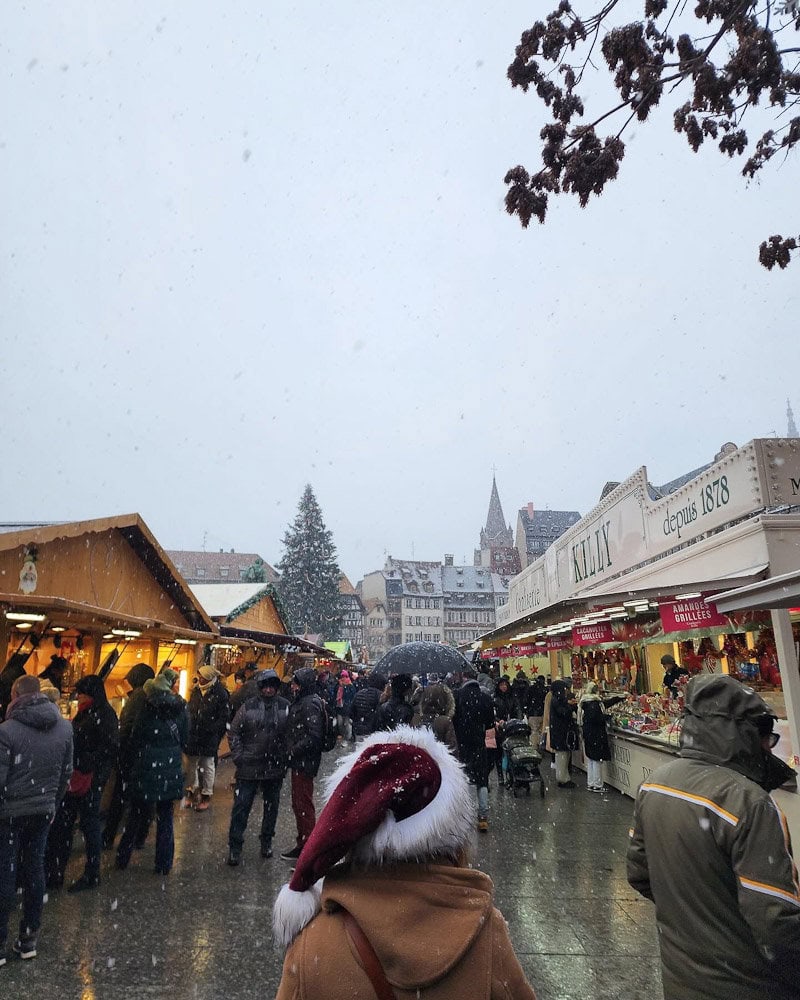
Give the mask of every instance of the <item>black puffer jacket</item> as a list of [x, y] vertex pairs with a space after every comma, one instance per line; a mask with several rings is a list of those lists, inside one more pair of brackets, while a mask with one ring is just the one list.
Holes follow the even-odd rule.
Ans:
[[384, 676], [372, 674], [367, 680], [365, 685], [357, 690], [352, 706], [352, 725], [354, 737], [361, 737], [371, 734], [375, 728], [376, 716], [381, 694], [385, 686], [386, 681]]
[[455, 693], [456, 710], [453, 721], [459, 748], [463, 752], [485, 747], [485, 732], [495, 726], [495, 714], [492, 699], [488, 693], [484, 691], [476, 679], [468, 679]]
[[288, 761], [287, 734], [290, 704], [280, 696], [259, 695], [246, 701], [236, 714], [230, 727], [229, 740], [231, 755], [236, 767], [236, 778], [243, 780], [262, 780], [282, 778], [285, 773]]
[[0, 819], [37, 815], [54, 815], [65, 793], [73, 766], [73, 737], [71, 724], [62, 717], [57, 707], [43, 693], [19, 696], [9, 707], [6, 721], [0, 725]]
[[379, 706], [376, 714], [375, 731], [387, 731], [395, 729], [399, 725], [410, 725], [413, 719], [414, 711], [411, 705], [401, 696], [392, 695], [388, 700]]
[[760, 783], [766, 779], [765, 758], [756, 721], [771, 711], [756, 693], [726, 674], [693, 677], [687, 688], [680, 757], [657, 768], [645, 780], [638, 791], [627, 859], [628, 880], [635, 889], [656, 903], [665, 1000], [788, 1000], [800, 997], [796, 970], [800, 967], [800, 895], [784, 817]]
[[325, 725], [325, 708], [321, 699], [316, 692], [316, 674], [312, 667], [303, 667], [295, 672], [292, 679], [300, 689], [290, 707], [288, 722], [288, 738], [289, 766], [293, 770], [311, 777], [316, 776], [320, 766]]
[[494, 706], [496, 719], [500, 721], [506, 721], [509, 719], [520, 717], [520, 709], [516, 698], [509, 685], [505, 683], [505, 691], [500, 687], [503, 682], [499, 682], [495, 689], [494, 700]]
[[74, 769], [84, 773], [93, 773], [95, 786], [105, 783], [116, 760], [119, 746], [119, 726], [116, 714], [108, 701], [102, 679], [96, 675], [89, 675], [79, 679], [75, 692], [92, 698], [92, 705], [77, 713], [73, 720], [74, 756]]
[[523, 707], [526, 716], [533, 717], [542, 717], [544, 713], [544, 705], [547, 692], [545, 681], [543, 677], [537, 677], [527, 690], [525, 702]]
[[216, 679], [210, 684], [205, 694], [201, 690], [200, 685], [196, 686], [191, 695], [188, 706], [190, 725], [190, 732], [186, 755], [209, 757], [217, 755], [220, 742], [225, 733], [229, 715], [229, 694], [220, 681]]

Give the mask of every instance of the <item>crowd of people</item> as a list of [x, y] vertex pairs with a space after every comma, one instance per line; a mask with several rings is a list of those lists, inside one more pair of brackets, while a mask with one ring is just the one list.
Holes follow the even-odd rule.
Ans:
[[[576, 788], [570, 772], [572, 753], [582, 738], [589, 791], [603, 789], [602, 762], [609, 758], [606, 716], [610, 701], [592, 681], [575, 695], [569, 678], [493, 677], [487, 667], [467, 664], [456, 675], [392, 675], [346, 669], [336, 675], [304, 666], [284, 680], [273, 670], [244, 669], [230, 693], [213, 666], [200, 666], [188, 703], [177, 693], [179, 674], [167, 665], [157, 673], [141, 662], [126, 675], [130, 691], [118, 719], [99, 676], [85, 676], [76, 684], [77, 712], [70, 723], [60, 715], [58, 687], [49, 679], [22, 674], [13, 682], [0, 735], [0, 965], [6, 964], [8, 925], [22, 895], [21, 920], [10, 950], [24, 960], [36, 957], [45, 891], [63, 887], [76, 824], [83, 834], [83, 869], [65, 891], [76, 894], [99, 886], [102, 850], [115, 850], [116, 868], [124, 870], [155, 828], [154, 873], [168, 875], [174, 860], [173, 815], [177, 803], [203, 814], [211, 805], [223, 737], [236, 771], [226, 863], [240, 865], [248, 822], [259, 792], [263, 803], [259, 838], [261, 858], [271, 858], [283, 783], [288, 772], [296, 837], [279, 855], [292, 864], [292, 879], [281, 891], [274, 909], [275, 936], [288, 950], [279, 998], [316, 996], [314, 983], [337, 963], [336, 996], [356, 996], [359, 973], [340, 956], [357, 953], [376, 990], [396, 985], [418, 990], [422, 982], [447, 982], [440, 996], [467, 996], [473, 976], [487, 974], [488, 996], [533, 997], [492, 899], [491, 880], [468, 865], [472, 834], [489, 829], [489, 782], [496, 773], [498, 790], [510, 782], [503, 735], [513, 720], [526, 720], [532, 744], [552, 756], [557, 789]], [[774, 717], [759, 696], [729, 676], [694, 677], [687, 687], [682, 755], [654, 772], [639, 790], [627, 861], [630, 884], [656, 904], [666, 997], [728, 997], [733, 982], [740, 997], [800, 997], [792, 972], [800, 955], [800, 892], [784, 822], [768, 792], [786, 778], [786, 769], [772, 753]], [[324, 822], [317, 822], [313, 788], [325, 752], [337, 737], [342, 751], [325, 791]], [[421, 972], [418, 949], [406, 948], [410, 926], [417, 937], [449, 942]], [[391, 898], [402, 888], [406, 930], [398, 934]], [[678, 843], [685, 860], [679, 878], [670, 852]]]

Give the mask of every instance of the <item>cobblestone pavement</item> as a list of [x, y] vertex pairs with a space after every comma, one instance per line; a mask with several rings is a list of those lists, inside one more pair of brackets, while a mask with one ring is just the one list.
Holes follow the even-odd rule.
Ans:
[[[214, 805], [207, 813], [176, 811], [176, 865], [168, 878], [153, 875], [153, 842], [135, 855], [127, 872], [115, 871], [112, 853], [106, 853], [100, 888], [74, 896], [59, 892], [46, 904], [38, 958], [27, 962], [12, 959], [0, 972], [0, 997], [41, 1000], [212, 1000], [275, 996], [283, 959], [269, 938], [271, 906], [278, 887], [288, 878], [289, 865], [276, 857], [279, 850], [294, 843], [288, 781], [284, 784], [274, 860], [260, 859], [255, 803], [240, 868], [225, 865], [232, 767], [224, 760], [219, 767]], [[497, 904], [507, 919], [518, 956], [540, 1000], [575, 998], [648, 1000], [662, 997], [653, 908], [626, 885], [624, 857], [633, 802], [614, 791], [601, 795], [587, 793], [580, 773], [576, 790], [557, 790], [550, 768], [545, 768], [548, 791], [543, 801], [535, 788], [531, 796], [517, 798], [491, 784], [491, 830], [478, 838], [475, 864], [494, 878]], [[76, 835], [76, 851], [67, 879], [80, 873], [81, 837]]]

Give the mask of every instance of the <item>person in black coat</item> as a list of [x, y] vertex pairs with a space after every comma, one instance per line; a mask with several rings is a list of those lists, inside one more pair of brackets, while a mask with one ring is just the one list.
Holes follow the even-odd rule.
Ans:
[[76, 818], [85, 841], [86, 859], [84, 873], [70, 885], [68, 891], [73, 893], [96, 887], [100, 881], [100, 864], [102, 845], [100, 806], [104, 787], [117, 757], [119, 742], [119, 729], [117, 717], [107, 698], [103, 681], [97, 674], [80, 678], [75, 689], [78, 699], [78, 711], [73, 721], [73, 739], [74, 767], [69, 786], [51, 827], [48, 839], [45, 868], [48, 888], [55, 889], [61, 887], [71, 850]]
[[496, 726], [496, 739], [497, 747], [494, 753], [494, 761], [500, 786], [506, 784], [507, 764], [503, 749], [503, 722], [520, 717], [521, 711], [516, 697], [512, 690], [508, 677], [503, 675], [496, 685], [493, 699], [494, 703]]
[[203, 665], [198, 671], [199, 682], [191, 694], [188, 707], [190, 723], [190, 733], [187, 748], [187, 778], [186, 782], [187, 796], [197, 812], [209, 809], [213, 794], [218, 748], [226, 730], [229, 713], [229, 694], [220, 681], [218, 672], [211, 665]]
[[413, 682], [411, 676], [407, 674], [398, 674], [390, 680], [390, 698], [379, 706], [376, 715], [374, 731], [387, 731], [395, 729], [399, 725], [410, 725], [414, 715], [414, 711], [408, 699], [413, 687]]
[[65, 674], [69, 666], [67, 659], [57, 654], [53, 654], [49, 665], [39, 676], [40, 682], [47, 680], [61, 693], [63, 689], [63, 683]]
[[315, 825], [316, 817], [313, 798], [314, 780], [320, 766], [327, 715], [327, 710], [317, 691], [315, 670], [310, 667], [303, 667], [294, 672], [291, 685], [293, 701], [290, 707], [287, 728], [288, 756], [291, 773], [292, 806], [297, 829], [296, 845], [280, 853], [283, 860], [296, 860]]
[[547, 694], [545, 678], [539, 674], [527, 689], [525, 701], [522, 708], [531, 728], [531, 745], [538, 748], [542, 732], [545, 699]]
[[239, 864], [249, 815], [259, 788], [263, 797], [263, 812], [260, 837], [262, 858], [272, 858], [272, 844], [278, 812], [281, 787], [288, 762], [287, 733], [290, 703], [277, 694], [282, 682], [275, 670], [263, 670], [257, 674], [255, 680], [260, 692], [259, 696], [247, 700], [237, 713], [231, 724], [229, 735], [231, 755], [236, 767], [236, 783], [228, 837], [229, 849], [227, 863], [233, 867]]
[[607, 716], [604, 703], [598, 692], [598, 685], [592, 681], [586, 685], [578, 706], [578, 724], [581, 728], [584, 742], [584, 754], [587, 761], [587, 786], [590, 791], [603, 792], [602, 761], [611, 760], [611, 755], [607, 732]]
[[[145, 703], [144, 683], [155, 676], [153, 669], [147, 663], [138, 662], [126, 674], [125, 681], [131, 688], [119, 717], [119, 748], [113, 792], [106, 816], [102, 839], [104, 849], [109, 850], [113, 848], [117, 833], [130, 797], [127, 793], [132, 756], [130, 741], [134, 728]], [[149, 831], [149, 821], [141, 831], [136, 843], [137, 848], [143, 847]]]
[[250, 698], [258, 696], [259, 692], [255, 679], [258, 668], [255, 662], [250, 661], [234, 674], [236, 686], [230, 697], [229, 708], [229, 718], [232, 719], [244, 703]]
[[550, 732], [550, 744], [555, 756], [557, 785], [561, 788], [572, 788], [577, 787], [568, 774], [572, 750], [577, 749], [577, 726], [574, 715], [577, 704], [563, 679], [553, 680], [551, 688], [552, 695], [549, 720]]
[[484, 832], [488, 830], [488, 816], [489, 810], [488, 787], [489, 765], [486, 744], [486, 730], [495, 727], [495, 715], [492, 697], [479, 686], [477, 672], [472, 665], [463, 670], [464, 682], [454, 694], [456, 707], [453, 722], [461, 760], [471, 781], [476, 785], [478, 802], [478, 830]]
[[528, 690], [530, 686], [530, 682], [522, 670], [518, 670], [511, 684], [511, 690], [517, 702], [520, 712], [522, 712], [527, 699]]
[[352, 707], [352, 729], [354, 740], [372, 733], [375, 729], [376, 717], [381, 695], [386, 684], [385, 675], [377, 674], [372, 672], [361, 687], [356, 692]]

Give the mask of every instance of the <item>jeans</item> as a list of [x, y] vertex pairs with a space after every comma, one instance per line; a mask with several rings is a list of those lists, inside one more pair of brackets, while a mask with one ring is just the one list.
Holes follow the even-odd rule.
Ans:
[[49, 832], [45, 863], [47, 886], [60, 887], [64, 880], [64, 875], [71, 852], [76, 818], [85, 841], [86, 853], [85, 874], [91, 878], [99, 878], [102, 841], [100, 810], [104, 782], [93, 783], [88, 793], [80, 797], [67, 793], [62, 801]]
[[470, 782], [477, 786], [478, 811], [478, 819], [487, 819], [489, 811], [489, 803], [488, 782], [490, 766], [489, 759], [489, 753], [485, 746], [461, 747], [460, 755]]
[[199, 789], [202, 795], [209, 797], [213, 795], [216, 766], [215, 756], [196, 756], [186, 758], [186, 787], [193, 790]]
[[[106, 815], [102, 838], [103, 845], [112, 848], [129, 803], [126, 793], [127, 776], [118, 770], [116, 775], [110, 803]], [[143, 821], [134, 846], [138, 849], [144, 846], [148, 836], [153, 815], [147, 815]]]
[[292, 805], [297, 827], [297, 846], [302, 847], [312, 832], [316, 821], [315, 809], [313, 799], [313, 778], [300, 772], [292, 770], [291, 775], [291, 785]]
[[478, 811], [478, 819], [487, 819], [489, 812], [489, 792], [487, 786], [478, 786], [477, 789]]
[[132, 852], [138, 841], [143, 828], [151, 821], [155, 806], [156, 820], [155, 868], [157, 873], [165, 874], [171, 870], [174, 858], [173, 808], [174, 804], [172, 800], [160, 801], [154, 804], [134, 797], [131, 802], [127, 821], [117, 851], [117, 866], [124, 869], [128, 865]]
[[16, 896], [18, 875], [20, 871], [23, 891], [23, 913], [19, 928], [19, 936], [22, 940], [35, 938], [40, 928], [45, 888], [44, 859], [51, 819], [51, 815], [36, 815], [10, 818], [0, 820], [0, 956], [5, 948], [10, 916], [17, 906]]
[[337, 721], [337, 732], [342, 736], [343, 740], [348, 742], [352, 740], [352, 722], [349, 716], [341, 711], [337, 711], [336, 719]]
[[283, 778], [256, 780], [237, 779], [236, 783], [228, 837], [230, 852], [237, 857], [241, 854], [245, 832], [253, 803], [260, 787], [263, 797], [263, 811], [260, 835], [262, 849], [269, 849], [272, 845], [278, 813], [280, 794]]

